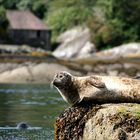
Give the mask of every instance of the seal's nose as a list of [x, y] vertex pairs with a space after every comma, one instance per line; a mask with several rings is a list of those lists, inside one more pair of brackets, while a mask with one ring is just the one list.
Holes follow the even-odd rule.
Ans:
[[60, 81], [60, 78], [59, 80], [58, 75], [56, 75], [53, 80], [52, 82], [52, 86], [53, 85], [57, 87], [59, 85]]
[[54, 78], [54, 80], [52, 82], [53, 85], [57, 87], [60, 87], [62, 84], [62, 80], [58, 78]]
[[56, 86], [56, 81], [55, 78], [52, 82], [52, 85]]

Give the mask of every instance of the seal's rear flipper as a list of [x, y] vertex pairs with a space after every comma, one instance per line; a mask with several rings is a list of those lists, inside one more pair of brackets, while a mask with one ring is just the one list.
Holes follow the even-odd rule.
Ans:
[[135, 79], [140, 80], [140, 76], [137, 76], [132, 79]]
[[104, 83], [97, 77], [93, 77], [95, 76], [91, 77], [88, 79], [88, 83], [97, 88], [106, 88], [105, 83]]

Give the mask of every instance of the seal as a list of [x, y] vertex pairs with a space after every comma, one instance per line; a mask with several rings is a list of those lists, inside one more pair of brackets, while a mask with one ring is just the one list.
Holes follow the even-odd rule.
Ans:
[[20, 122], [19, 124], [18, 122], [17, 129], [28, 129], [29, 127], [29, 125], [28, 124], [24, 122]]
[[91, 101], [94, 103], [140, 103], [140, 81], [139, 79], [125, 78], [126, 77], [104, 76], [94, 75], [82, 77], [78, 77], [74, 76], [67, 72], [63, 71], [61, 72], [60, 72], [55, 75], [53, 80], [52, 83], [57, 89], [60, 93], [64, 100], [70, 104], [74, 105], [79, 103], [83, 101]]

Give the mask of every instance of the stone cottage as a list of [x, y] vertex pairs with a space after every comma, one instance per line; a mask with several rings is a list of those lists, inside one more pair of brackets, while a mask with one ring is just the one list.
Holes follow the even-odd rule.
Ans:
[[47, 50], [51, 50], [50, 49], [51, 31], [47, 27], [41, 20], [32, 13], [29, 11], [10, 10], [9, 9], [6, 13], [7, 18], [9, 22], [9, 26], [8, 31], [9, 37], [12, 43], [15, 44], [27, 44], [35, 47], [39, 47], [43, 48]]

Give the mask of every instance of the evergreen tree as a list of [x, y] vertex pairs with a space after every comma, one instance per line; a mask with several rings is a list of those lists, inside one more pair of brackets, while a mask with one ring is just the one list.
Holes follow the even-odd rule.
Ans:
[[101, 0], [97, 0], [97, 1], [94, 7], [94, 12], [95, 10], [93, 17], [89, 20], [88, 24], [91, 29], [93, 43], [94, 41], [100, 50], [102, 48], [105, 46], [114, 46], [119, 45], [125, 42], [135, 41], [139, 41], [140, 39], [140, 1], [138, 0], [130, 0], [128, 3], [128, 0], [123, 0], [119, 1], [115, 0], [109, 0], [105, 1]]
[[49, 4], [49, 10], [47, 14], [47, 19], [45, 20], [53, 30], [54, 31], [53, 34], [54, 40], [57, 35], [58, 35], [62, 32], [75, 26], [82, 25], [84, 25], [89, 17], [92, 13], [92, 6], [94, 5], [95, 1], [93, 3], [93, 0], [59, 0], [51, 0]]

